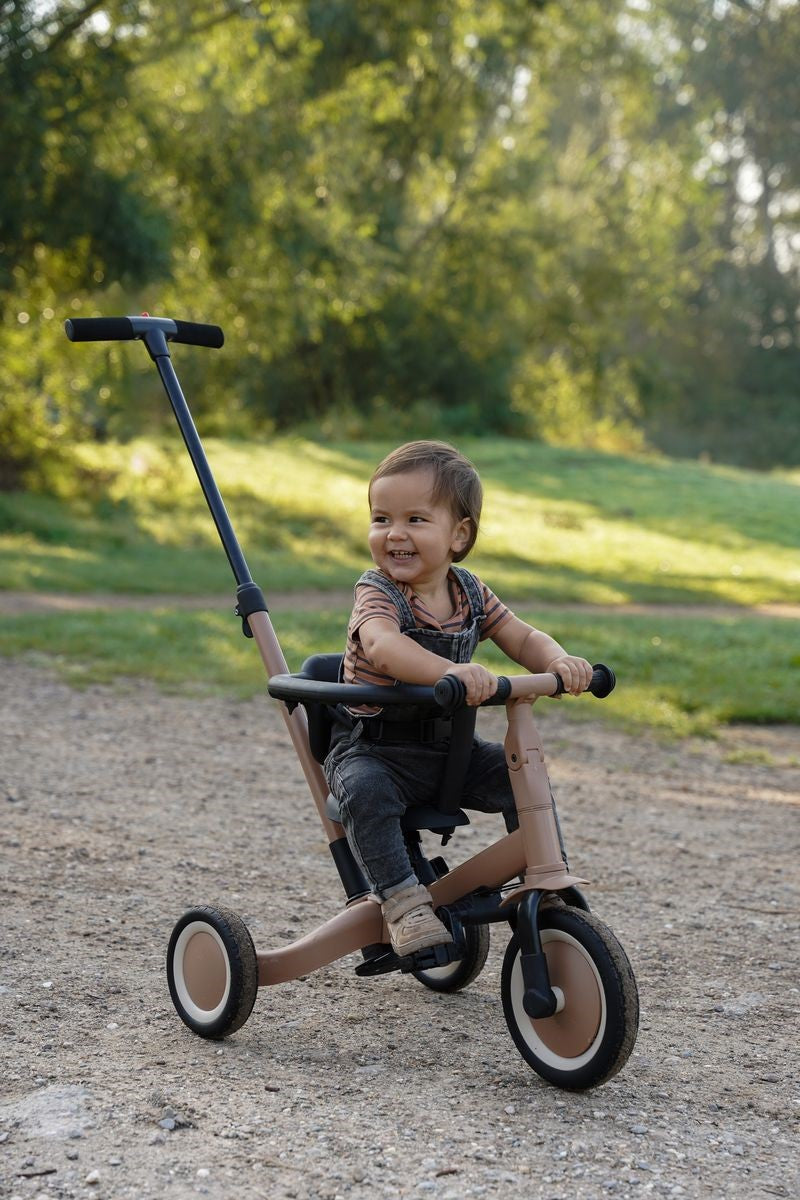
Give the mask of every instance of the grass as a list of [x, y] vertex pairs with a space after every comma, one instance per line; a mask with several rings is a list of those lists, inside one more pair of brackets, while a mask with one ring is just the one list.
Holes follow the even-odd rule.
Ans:
[[[518, 599], [613, 604], [628, 602], [750, 605], [796, 601], [800, 590], [797, 537], [800, 520], [800, 481], [796, 476], [759, 473], [702, 464], [581, 452], [501, 439], [462, 443], [482, 472], [486, 494], [482, 535], [469, 564], [501, 594]], [[11, 589], [161, 593], [207, 593], [229, 589], [231, 576], [188, 460], [177, 438], [81, 448], [83, 471], [98, 498], [63, 500], [45, 496], [0, 495], [0, 586]], [[265, 446], [209, 439], [207, 452], [254, 576], [266, 591], [348, 588], [366, 564], [366, 481], [388, 445], [323, 444], [285, 437]]]
[[[620, 685], [608, 700], [561, 701], [564, 708], [578, 719], [601, 717], [632, 730], [651, 729], [669, 736], [712, 733], [718, 725], [733, 722], [797, 722], [797, 655], [787, 656], [787, 621], [743, 616], [692, 620], [645, 616], [553, 614], [547, 629], [574, 652], [615, 667]], [[240, 635], [238, 622], [223, 612], [159, 610], [144, 613], [119, 610], [0, 618], [0, 653], [54, 664], [63, 677], [77, 686], [145, 675], [167, 689], [223, 693], [241, 697], [265, 691], [265, 676], [254, 643]], [[309, 653], [341, 650], [348, 612], [344, 609], [324, 612], [278, 612], [273, 621], [291, 669], [297, 669]], [[500, 674], [511, 666], [490, 643], [479, 659]], [[520, 612], [528, 620], [535, 614]]]
[[[601, 716], [634, 729], [650, 728], [674, 735], [711, 732], [720, 725], [737, 721], [797, 723], [798, 642], [795, 621], [749, 616], [746, 606], [798, 601], [800, 586], [797, 534], [800, 523], [800, 472], [767, 474], [697, 463], [581, 452], [501, 439], [463, 442], [482, 473], [486, 495], [482, 536], [468, 563], [534, 624], [541, 624], [573, 652], [610, 663], [620, 674], [621, 686], [606, 703], [563, 701], [574, 717]], [[232, 595], [230, 572], [186, 454], [176, 437], [79, 449], [84, 493], [70, 498], [0, 494], [0, 586], [6, 589]], [[366, 565], [366, 481], [388, 444], [329, 444], [284, 437], [265, 446], [209, 438], [208, 455], [254, 576], [266, 592], [348, 589]], [[0, 655], [21, 654], [53, 664], [74, 685], [144, 675], [164, 687], [252, 694], [265, 687], [259, 656], [225, 612], [162, 610], [143, 612], [126, 610], [0, 618]], [[342, 649], [347, 611], [279, 612], [274, 620], [289, 664], [295, 668], [309, 652]], [[639, 616], [559, 611], [559, 603], [616, 605], [626, 602], [741, 606], [741, 615]], [[483, 661], [502, 671], [502, 658], [490, 645]], [[544, 617], [536, 610], [537, 601], [557, 606]]]

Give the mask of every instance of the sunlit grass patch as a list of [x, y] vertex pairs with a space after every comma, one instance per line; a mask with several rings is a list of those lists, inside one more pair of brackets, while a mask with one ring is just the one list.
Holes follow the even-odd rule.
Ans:
[[[483, 529], [469, 564], [502, 595], [534, 601], [601, 603], [644, 602], [757, 604], [798, 601], [800, 583], [796, 530], [800, 527], [800, 483], [789, 473], [771, 475], [701, 464], [573, 451], [494, 437], [462, 443], [481, 471], [485, 488]], [[230, 585], [230, 574], [190, 463], [177, 436], [80, 448], [91, 493], [65, 498], [0, 494], [0, 587], [20, 589], [184, 593], [218, 591]], [[263, 444], [208, 438], [207, 453], [252, 572], [266, 591], [348, 587], [368, 564], [366, 482], [390, 444], [327, 444], [287, 437]]]
[[[558, 704], [574, 719], [603, 719], [632, 730], [651, 730], [669, 736], [708, 734], [723, 725], [737, 722], [798, 723], [797, 670], [787, 663], [785, 621], [754, 618], [689, 619], [618, 616], [585, 616], [567, 612], [550, 612], [546, 629], [572, 652], [609, 664], [618, 674], [618, 688], [607, 700], [565, 698]], [[239, 620], [224, 612], [179, 612], [167, 608], [144, 613], [125, 610], [0, 618], [0, 655], [21, 655], [51, 666], [75, 686], [110, 682], [130, 676], [147, 677], [164, 689], [246, 697], [265, 690], [265, 674], [255, 644], [241, 635]], [[272, 618], [290, 669], [295, 671], [310, 653], [342, 651], [348, 613], [346, 608], [323, 612], [278, 612]], [[478, 659], [500, 674], [516, 670], [491, 643], [483, 643]]]

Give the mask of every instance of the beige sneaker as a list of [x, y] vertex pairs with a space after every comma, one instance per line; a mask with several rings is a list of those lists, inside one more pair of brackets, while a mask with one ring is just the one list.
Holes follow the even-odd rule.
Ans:
[[439, 918], [434, 914], [431, 895], [425, 886], [418, 884], [393, 895], [382, 903], [382, 911], [388, 930], [392, 948], [398, 956], [403, 957], [424, 948], [453, 942], [452, 936]]

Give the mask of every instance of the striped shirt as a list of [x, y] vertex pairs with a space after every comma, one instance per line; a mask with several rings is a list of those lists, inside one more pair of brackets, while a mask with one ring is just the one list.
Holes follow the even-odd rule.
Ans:
[[[377, 670], [367, 657], [359, 636], [359, 629], [366, 620], [378, 617], [389, 621], [401, 628], [400, 614], [393, 601], [378, 588], [368, 582], [356, 584], [355, 603], [349, 620], [343, 670], [343, 682], [379, 685], [392, 685], [396, 682], [392, 677]], [[418, 628], [427, 628], [447, 634], [459, 633], [469, 625], [472, 619], [468, 598], [453, 572], [447, 576], [453, 603], [453, 613], [442, 623], [427, 609], [422, 599], [414, 593], [410, 585], [392, 580], [408, 600]], [[482, 590], [485, 618], [481, 627], [480, 641], [494, 637], [513, 614], [484, 583], [477, 581]]]

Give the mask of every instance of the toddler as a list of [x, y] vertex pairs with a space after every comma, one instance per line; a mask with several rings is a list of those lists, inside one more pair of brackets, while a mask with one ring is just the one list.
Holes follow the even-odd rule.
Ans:
[[[593, 671], [588, 661], [569, 655], [555, 640], [519, 619], [471, 572], [454, 564], [462, 562], [476, 541], [482, 503], [482, 485], [473, 464], [448, 443], [419, 440], [399, 447], [380, 463], [369, 484], [370, 524], [368, 542], [375, 569], [368, 570], [355, 584], [355, 602], [349, 622], [343, 669], [344, 682], [392, 686], [396, 681], [431, 686], [445, 674], [454, 674], [465, 684], [467, 704], [478, 705], [496, 692], [497, 676], [471, 661], [479, 641], [489, 638], [512, 660], [530, 672], [558, 672], [567, 691], [577, 695], [587, 688]], [[339, 707], [325, 767], [326, 779], [338, 802], [347, 839], [381, 905], [394, 951], [401, 957], [452, 938], [433, 910], [430, 894], [413, 873], [399, 823], [407, 806], [437, 803], [448, 752], [449, 721], [417, 708], [349, 709]], [[503, 814], [509, 832], [519, 824], [502, 745], [475, 737], [461, 803], [465, 807]]]

